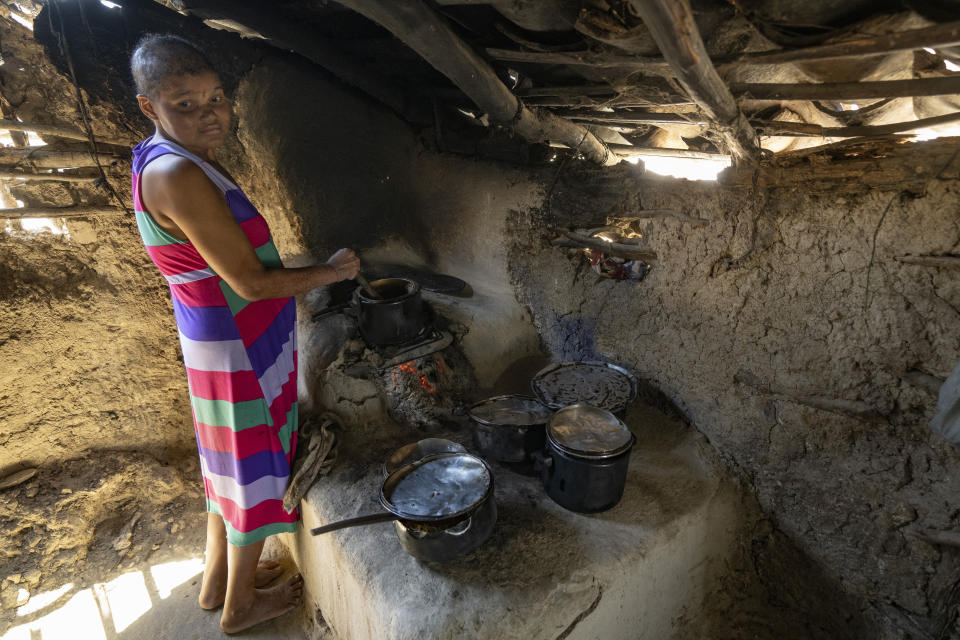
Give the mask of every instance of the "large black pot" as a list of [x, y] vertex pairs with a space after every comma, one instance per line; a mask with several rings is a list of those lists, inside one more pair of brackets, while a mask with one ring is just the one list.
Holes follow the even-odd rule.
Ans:
[[540, 472], [542, 484], [549, 497], [562, 507], [575, 512], [594, 513], [606, 510], [616, 505], [623, 495], [631, 451], [636, 438], [612, 413], [579, 402], [557, 412], [547, 426], [545, 450], [534, 455], [535, 465]]
[[[383, 483], [380, 494], [380, 503], [386, 511], [340, 521], [312, 529], [310, 534], [318, 535], [346, 528], [394, 520], [397, 535], [404, 550], [422, 561], [446, 562], [469, 553], [484, 543], [491, 534], [497, 518], [492, 471], [484, 460], [468, 453], [444, 452], [427, 456], [404, 465], [392, 472]], [[436, 499], [444, 501], [437, 505]]]
[[529, 460], [533, 452], [542, 450], [545, 443], [545, 425], [552, 412], [533, 398], [516, 395], [503, 395], [484, 400], [473, 405], [469, 411], [473, 429], [474, 442], [477, 448], [486, 458], [504, 462], [523, 462]]
[[369, 284], [379, 293], [380, 299], [370, 298], [361, 288], [355, 289], [353, 302], [356, 307], [358, 327], [363, 338], [372, 345], [383, 346], [402, 344], [419, 336], [425, 330], [425, 317], [420, 285], [411, 280], [400, 278], [390, 278], [373, 281]]

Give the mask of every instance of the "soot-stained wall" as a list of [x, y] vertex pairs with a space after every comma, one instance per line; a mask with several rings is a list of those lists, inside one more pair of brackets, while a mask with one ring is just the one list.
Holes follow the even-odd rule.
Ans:
[[[264, 60], [241, 81], [236, 100], [241, 148], [232, 157], [232, 170], [271, 223], [274, 235], [289, 266], [326, 260], [339, 246], [357, 249], [366, 262], [396, 262], [420, 265], [463, 278], [470, 286], [473, 296], [462, 298], [425, 294], [441, 311], [470, 328], [463, 345], [483, 384], [492, 385], [513, 360], [539, 352], [539, 341], [528, 314], [516, 300], [507, 269], [506, 226], [510, 211], [538, 206], [541, 196], [540, 182], [520, 170], [427, 151], [409, 126], [390, 112], [305, 63], [279, 57]], [[304, 393], [310, 395], [346, 330], [337, 318], [315, 326], [309, 316], [328, 301], [323, 291], [305, 297], [300, 305]]]
[[[955, 169], [930, 179], [920, 191], [904, 192], [896, 185], [857, 194], [788, 189], [732, 190], [713, 184], [640, 180], [631, 167], [621, 167], [598, 179], [595, 170], [560, 180], [549, 210], [517, 211], [510, 269], [550, 352], [562, 359], [605, 359], [627, 366], [668, 396], [754, 486], [758, 497], [778, 527], [847, 591], [858, 597], [881, 637], [899, 638], [900, 629], [932, 638], [953, 627], [960, 568], [958, 550], [930, 543], [931, 533], [957, 530], [960, 453], [926, 428], [936, 406], [935, 378], [945, 378], [960, 358], [960, 287], [955, 272], [902, 264], [895, 255], [956, 253], [960, 245], [960, 190]], [[662, 207], [709, 220], [702, 228], [668, 217], [643, 222], [644, 236], [661, 257], [644, 281], [637, 283], [600, 279], [576, 256], [545, 242], [548, 223], [598, 227], [607, 215]]]

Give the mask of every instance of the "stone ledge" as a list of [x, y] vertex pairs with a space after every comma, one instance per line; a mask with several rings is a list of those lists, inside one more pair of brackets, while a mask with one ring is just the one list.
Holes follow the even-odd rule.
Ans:
[[[637, 436], [623, 501], [608, 512], [587, 516], [563, 510], [546, 496], [538, 480], [494, 464], [498, 521], [492, 537], [475, 553], [447, 565], [424, 564], [402, 551], [391, 524], [378, 524], [312, 537], [308, 529], [332, 521], [378, 511], [377, 497], [382, 479], [381, 461], [396, 447], [427, 435], [398, 428], [373, 443], [346, 442], [336, 471], [313, 486], [302, 507], [303, 526], [297, 534], [281, 536], [302, 571], [309, 596], [339, 639], [547, 638], [663, 639], [673, 636], [675, 620], [695, 617], [734, 547], [740, 519], [735, 491], [702, 453], [709, 446], [697, 432], [649, 407], [635, 406], [626, 421]], [[443, 435], [472, 447], [468, 428]]]

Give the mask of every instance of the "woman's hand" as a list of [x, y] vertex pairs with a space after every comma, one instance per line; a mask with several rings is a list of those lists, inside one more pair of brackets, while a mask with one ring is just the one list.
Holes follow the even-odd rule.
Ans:
[[334, 268], [337, 274], [338, 280], [347, 280], [355, 278], [360, 270], [360, 262], [359, 258], [352, 249], [345, 248], [339, 250], [328, 259], [327, 264]]

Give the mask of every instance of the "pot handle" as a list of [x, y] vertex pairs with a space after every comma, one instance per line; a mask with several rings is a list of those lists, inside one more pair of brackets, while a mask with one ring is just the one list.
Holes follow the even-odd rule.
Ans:
[[370, 514], [349, 519], [339, 521], [312, 529], [310, 533], [315, 536], [345, 528], [390, 521], [400, 519], [397, 515], [387, 512]]
[[[453, 536], [461, 536], [467, 533], [471, 529], [472, 523], [472, 515], [465, 520], [465, 524], [459, 523], [453, 527], [445, 530], [444, 533]], [[464, 528], [460, 529], [461, 525]]]
[[536, 450], [531, 453], [534, 465], [534, 469], [539, 472], [542, 483], [545, 487], [549, 484], [553, 469], [553, 463], [552, 456], [541, 450]]

